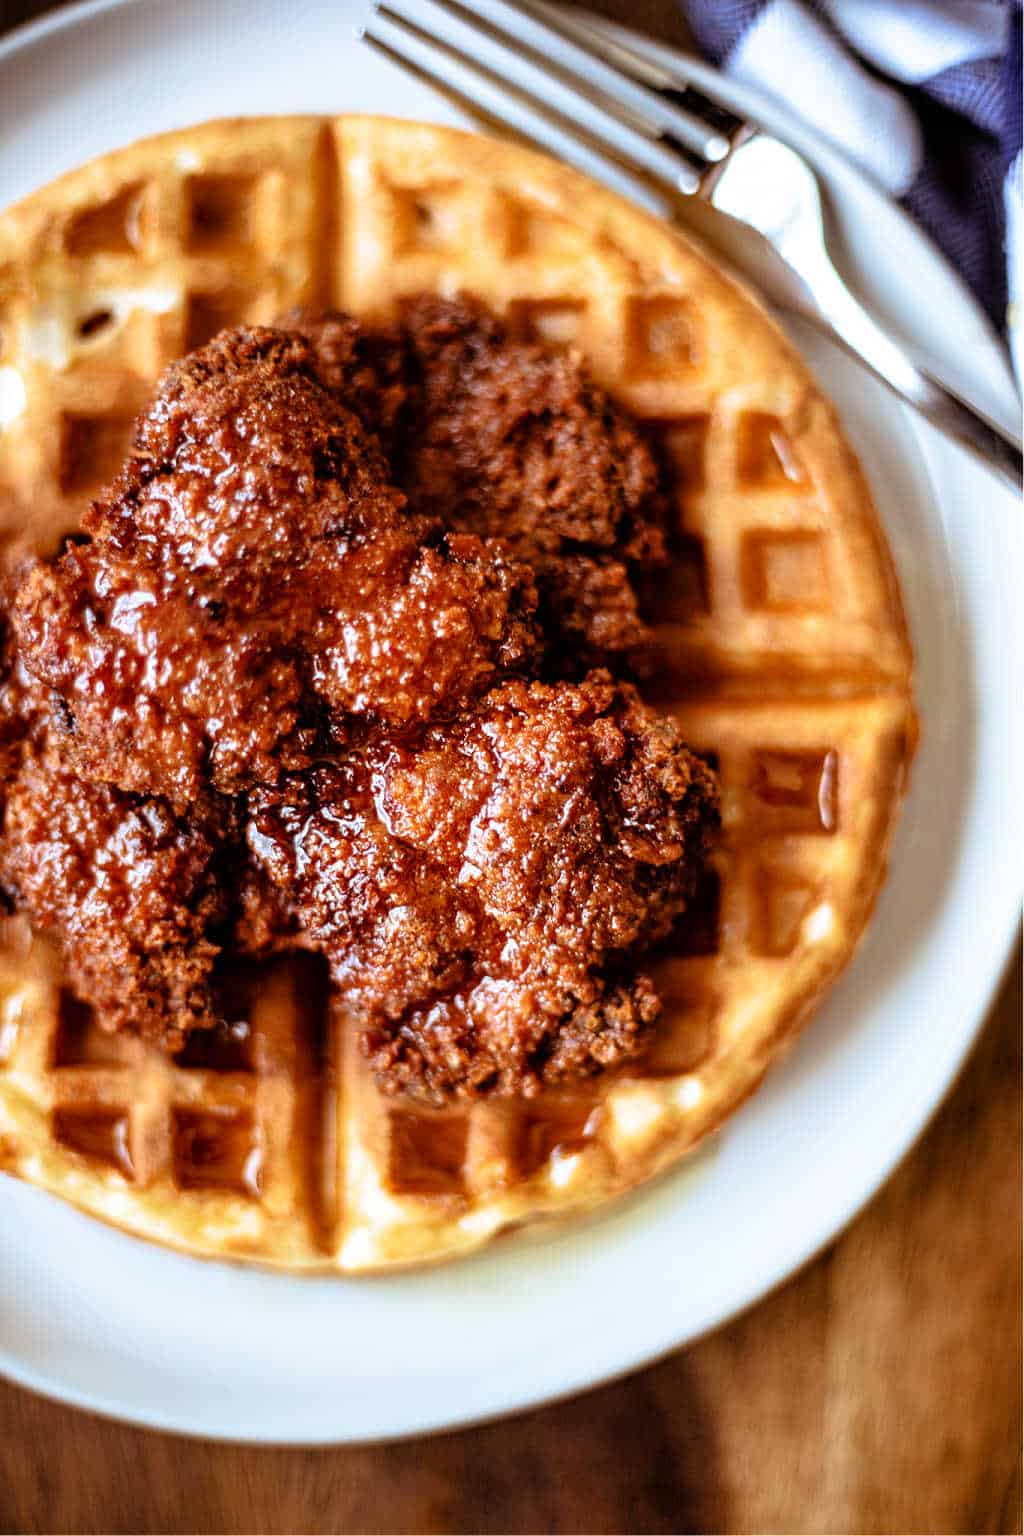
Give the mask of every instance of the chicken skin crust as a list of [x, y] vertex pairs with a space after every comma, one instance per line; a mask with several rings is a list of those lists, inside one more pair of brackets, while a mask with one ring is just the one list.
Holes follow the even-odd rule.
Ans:
[[0, 828], [2, 828], [6, 798], [20, 761], [27, 726], [22, 707], [22, 693], [16, 676], [14, 655], [0, 590]]
[[311, 769], [251, 797], [247, 838], [254, 859], [293, 908], [308, 942], [326, 953], [339, 993], [364, 1026], [364, 1045], [383, 1087], [436, 1101], [491, 1092], [530, 1094], [624, 1061], [643, 1050], [660, 1010], [651, 983], [634, 969], [636, 953], [667, 933], [685, 906], [718, 816], [717, 789], [708, 766], [686, 750], [674, 728], [643, 705], [634, 689], [598, 671], [579, 685], [510, 683], [495, 690], [454, 724], [426, 728], [416, 739], [379, 737], [364, 751]]
[[343, 741], [354, 719], [399, 726], [460, 708], [500, 677], [528, 665], [535, 646], [533, 574], [496, 541], [444, 531], [410, 511], [390, 480], [377, 440], [316, 381], [310, 346], [300, 336], [267, 330], [231, 331], [168, 371], [154, 404], [137, 426], [137, 453], [83, 521], [86, 542], [72, 544], [54, 565], [37, 567], [18, 596], [14, 616], [20, 654], [30, 673], [60, 701], [53, 725], [64, 734], [67, 761], [82, 778], [135, 793], [162, 794], [184, 809], [210, 791], [232, 795], [305, 762], [318, 735]]
[[368, 333], [358, 349], [345, 316], [293, 314], [289, 319], [315, 346], [318, 376], [378, 435], [391, 457], [394, 476], [416, 510], [450, 528], [505, 539], [516, 556], [530, 564], [537, 578], [541, 615], [549, 641], [549, 670], [578, 674], [594, 664], [642, 666], [651, 637], [640, 611], [637, 582], [666, 561], [666, 503], [652, 451], [634, 424], [589, 378], [578, 355], [554, 355], [535, 345], [513, 342], [499, 320], [468, 296], [453, 302], [423, 295], [404, 304], [397, 328]]
[[716, 776], [620, 674], [640, 669], [649, 637], [640, 590], [665, 557], [665, 499], [657, 465], [639, 427], [589, 379], [579, 358], [519, 343], [477, 302], [412, 299], [392, 328], [366, 327], [341, 314], [294, 314], [279, 326], [231, 329], [166, 370], [122, 471], [53, 560], [31, 559], [0, 587], [0, 898], [61, 944], [67, 985], [107, 1029], [131, 1031], [176, 1053], [194, 1031], [224, 1028], [236, 962], [300, 948], [321, 953], [382, 1091], [435, 1105], [489, 1095], [534, 1095], [620, 1066], [646, 1050], [661, 1009], [642, 957], [684, 913], [720, 823]]
[[223, 845], [218, 828], [176, 817], [167, 801], [132, 796], [84, 781], [67, 770], [51, 740], [30, 744], [7, 793], [0, 856], [0, 883], [39, 931], [56, 933], [62, 941], [67, 984], [92, 1007], [104, 1028], [135, 1032], [175, 1050], [191, 1029], [214, 1026], [217, 1012], [210, 981], [220, 948], [215, 936], [228, 914], [228, 897], [219, 871]]

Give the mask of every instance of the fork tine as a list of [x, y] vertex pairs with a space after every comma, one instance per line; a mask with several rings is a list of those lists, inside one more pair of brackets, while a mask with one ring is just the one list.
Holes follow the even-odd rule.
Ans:
[[[543, 121], [600, 157], [639, 175], [638, 169], [613, 153], [612, 148], [531, 96], [506, 82], [484, 66], [440, 42], [403, 18], [391, 14], [381, 0], [374, 0], [372, 16], [386, 22], [396, 35], [386, 37], [375, 31], [373, 18], [356, 29], [356, 35], [366, 46], [437, 92], [467, 114], [506, 135], [510, 133], [545, 152], [551, 153], [551, 144], [541, 136], [522, 127], [518, 117], [510, 108], [514, 104], [520, 105], [530, 118]], [[449, 60], [474, 77], [473, 91], [462, 88], [441, 71], [441, 60]], [[432, 57], [429, 65], [408, 50], [409, 39], [416, 41]], [[481, 83], [496, 103], [495, 111], [489, 108], [480, 91]]]
[[629, 113], [630, 124], [651, 137], [663, 138], [703, 163], [715, 163], [728, 153], [728, 140], [717, 128], [663, 97], [638, 80], [631, 71], [622, 72], [603, 59], [587, 34], [552, 25], [549, 18], [517, 0], [491, 0], [485, 14], [461, 0], [428, 0], [469, 27], [512, 49], [574, 90], [587, 89], [599, 92], [613, 111]]
[[661, 67], [624, 45], [596, 32], [574, 14], [563, 15], [540, 0], [509, 0], [514, 4], [567, 39], [587, 49], [631, 78], [656, 90], [664, 90], [673, 84], [671, 77]]
[[[662, 184], [675, 192], [694, 193], [700, 183], [700, 171], [683, 153], [648, 138], [619, 117], [614, 135], [599, 130], [556, 106], [524, 84], [513, 82], [479, 59], [469, 55], [448, 38], [431, 33], [383, 0], [374, 0], [374, 20], [364, 25], [363, 34], [367, 39], [386, 43], [406, 61], [410, 51], [397, 40], [412, 41], [420, 76], [440, 78], [451, 89], [450, 65], [454, 64], [468, 84], [454, 86], [479, 111], [480, 95], [467, 81], [484, 81], [490, 103], [490, 116], [510, 121], [502, 103], [507, 99], [548, 121], [560, 134], [568, 135], [596, 154], [624, 168], [632, 176]], [[589, 105], [576, 91], [563, 88], [563, 94], [572, 107]], [[384, 34], [374, 22], [387, 24]], [[430, 56], [430, 67], [424, 62], [423, 55]], [[447, 67], [438, 69], [439, 59]]]
[[[705, 123], [729, 140], [739, 131], [751, 126], [746, 120], [696, 87], [683, 65], [666, 66], [656, 62], [633, 46], [622, 37], [595, 30], [585, 12], [578, 16], [574, 11], [557, 9], [546, 0], [508, 0], [569, 40], [587, 48], [623, 73], [674, 101], [680, 109]], [[615, 27], [616, 34], [623, 29]]]
[[[457, 0], [420, 0], [452, 16], [457, 22], [497, 44], [502, 49], [513, 47], [520, 58], [578, 92], [582, 82], [549, 58], [541, 56], [536, 49], [524, 44], [520, 39], [512, 39], [508, 33], [492, 23], [487, 17]], [[620, 100], [602, 96], [602, 105], [619, 121], [653, 141], [660, 139], [659, 126]], [[386, 6], [390, 0], [382, 0]]]
[[[359, 26], [356, 30], [357, 37], [364, 45], [439, 94], [460, 110], [506, 137], [511, 136], [546, 153], [551, 153], [551, 145], [542, 137], [523, 128], [507, 109], [500, 114], [490, 110], [478, 96], [472, 96], [439, 73], [373, 32], [372, 23]], [[595, 140], [593, 152], [606, 161], [612, 159], [611, 152], [598, 147]], [[523, 101], [532, 118], [541, 115], [533, 102], [527, 103], [524, 96]], [[572, 129], [572, 137], [577, 138], [577, 130]]]
[[478, 99], [470, 96], [450, 81], [420, 63], [408, 53], [403, 53], [373, 32], [367, 24], [356, 27], [356, 36], [365, 46], [417, 80], [427, 85], [457, 108], [506, 137], [511, 136], [537, 149], [550, 153], [550, 146], [541, 138], [525, 131], [512, 121], [511, 116], [501, 116], [492, 112]]

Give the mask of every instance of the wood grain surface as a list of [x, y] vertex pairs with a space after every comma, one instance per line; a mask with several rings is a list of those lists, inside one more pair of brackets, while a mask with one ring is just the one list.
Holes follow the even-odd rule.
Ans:
[[[389, 1446], [321, 1451], [226, 1448], [138, 1431], [57, 1406], [0, 1383], [0, 1531], [7, 1532], [966, 1532], [1021, 1532], [1021, 976], [1019, 960], [1008, 976], [968, 1068], [918, 1148], [853, 1227], [820, 1258], [745, 1317], [648, 1370], [569, 1402], [478, 1429]], [[597, 7], [671, 39], [682, 35], [673, 0], [605, 0]], [[36, 0], [0, 0], [0, 30], [54, 7]]]

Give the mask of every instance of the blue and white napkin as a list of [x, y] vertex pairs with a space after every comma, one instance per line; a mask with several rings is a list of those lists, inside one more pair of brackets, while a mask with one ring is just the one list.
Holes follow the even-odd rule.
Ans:
[[1024, 377], [1024, 342], [1019, 315], [1024, 296], [1024, 217], [1022, 213], [1021, 110], [1021, 12], [1019, 0], [680, 0], [700, 48], [726, 72], [777, 94], [828, 138], [839, 144], [905, 206], [945, 251], [999, 328], [1008, 333], [1019, 379]]

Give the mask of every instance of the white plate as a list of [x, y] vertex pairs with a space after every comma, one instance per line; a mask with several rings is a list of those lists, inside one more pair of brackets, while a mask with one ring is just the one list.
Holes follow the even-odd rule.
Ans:
[[[452, 1426], [574, 1392], [686, 1342], [757, 1299], [827, 1243], [873, 1193], [913, 1142], [953, 1079], [983, 1017], [1017, 926], [1022, 878], [1015, 764], [1021, 761], [1019, 713], [1010, 702], [1023, 651], [1016, 617], [1024, 576], [1019, 505], [957, 451], [917, 425], [858, 369], [803, 332], [797, 338], [838, 403], [872, 480], [904, 583], [919, 666], [919, 697], [925, 732], [887, 886], [867, 941], [794, 1053], [707, 1153], [677, 1175], [563, 1235], [503, 1244], [474, 1260], [387, 1280], [300, 1280], [185, 1260], [110, 1231], [31, 1189], [0, 1179], [0, 1372], [56, 1398], [153, 1426], [215, 1437], [284, 1442], [349, 1442]], [[0, 205], [81, 160], [146, 133], [220, 114], [358, 109], [455, 121], [450, 109], [353, 43], [354, 0], [132, 0], [65, 11], [0, 48]], [[900, 212], [838, 156], [813, 144], [855, 259], [875, 294], [929, 352], [955, 371], [966, 357], [974, 385], [1012, 416], [1013, 392], [992, 335], [964, 289]], [[728, 88], [739, 106], [754, 102], [746, 90]]]

